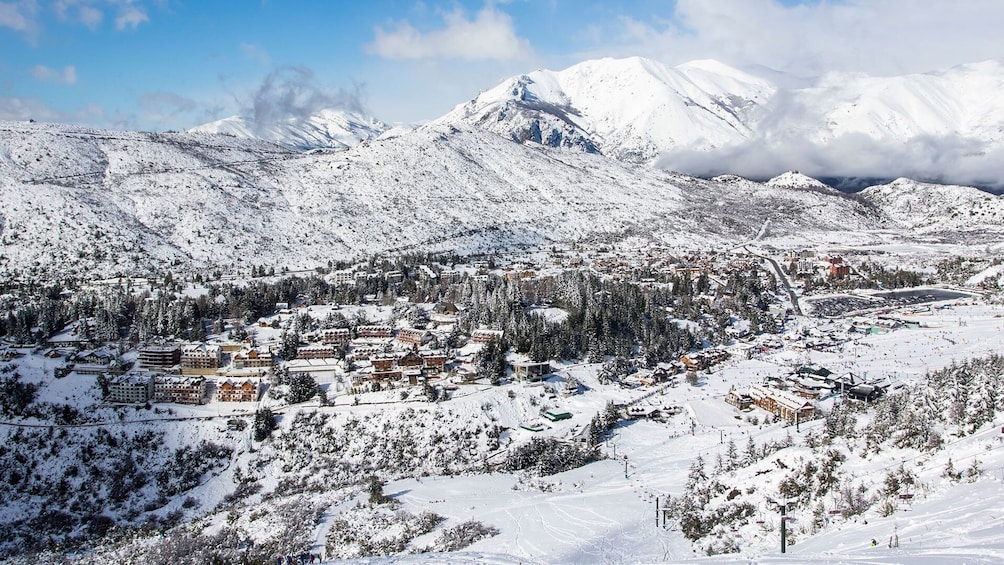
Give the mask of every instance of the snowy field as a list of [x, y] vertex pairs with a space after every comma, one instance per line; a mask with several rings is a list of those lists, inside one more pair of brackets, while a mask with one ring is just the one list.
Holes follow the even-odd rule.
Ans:
[[[881, 517], [872, 510], [851, 519], [831, 518], [822, 532], [810, 537], [802, 536], [781, 556], [777, 531], [765, 533], [752, 528], [738, 555], [700, 557], [672, 524], [657, 525], [656, 496], [681, 493], [692, 459], [699, 454], [710, 462], [731, 438], [741, 446], [750, 434], [758, 441], [792, 435], [797, 449], [803, 435], [821, 426], [821, 420], [803, 424], [799, 432], [781, 425], [755, 425], [722, 400], [729, 388], [786, 372], [796, 363], [814, 362], [835, 371], [908, 381], [922, 378], [927, 371], [948, 366], [954, 361], [999, 352], [1004, 311], [1001, 306], [967, 305], [936, 309], [924, 316], [924, 327], [861, 337], [835, 352], [792, 355], [784, 351], [758, 359], [726, 362], [712, 373], [700, 387], [678, 384], [644, 401], [658, 405], [683, 404], [687, 410], [663, 423], [640, 420], [622, 422], [602, 448], [608, 459], [550, 477], [531, 479], [517, 474], [409, 479], [391, 482], [384, 488], [410, 512], [433, 511], [457, 523], [472, 519], [496, 526], [502, 533], [455, 554], [369, 559], [365, 562], [576, 563], [655, 563], [697, 560], [718, 563], [1004, 563], [1004, 511], [999, 507], [1004, 493], [1004, 452], [999, 423], [949, 444], [945, 451], [910, 462], [925, 488], [890, 517]], [[939, 477], [948, 456], [960, 467], [977, 455], [984, 471], [976, 483], [948, 484]], [[585, 425], [583, 420], [611, 396], [606, 390], [591, 391], [567, 401], [567, 408], [577, 415], [570, 425]], [[853, 470], [863, 479], [880, 481], [885, 470], [902, 462], [893, 454], [882, 454]], [[574, 366], [561, 371], [595, 386], [595, 366]], [[757, 517], [776, 526], [777, 513], [761, 507]], [[633, 391], [615, 399], [622, 402], [645, 391]], [[797, 531], [799, 523], [791, 522], [788, 531]]]
[[[805, 517], [797, 517], [788, 525], [796, 542], [780, 555], [777, 512], [763, 504], [756, 509], [756, 520], [734, 532], [741, 540], [738, 554], [707, 557], [681, 534], [677, 523], [658, 521], [656, 504], [683, 493], [689, 469], [698, 454], [709, 466], [731, 441], [741, 449], [750, 439], [759, 444], [791, 438], [794, 445], [753, 466], [729, 475], [738, 489], [775, 488], [778, 477], [765, 473], [775, 466], [796, 465], [807, 452], [803, 438], [822, 429], [821, 419], [792, 426], [766, 423], [764, 411], [740, 412], [723, 401], [729, 390], [787, 374], [800, 365], [813, 364], [885, 383], [922, 381], [926, 373], [1001, 350], [1004, 307], [970, 300], [941, 303], [923, 311], [903, 309], [902, 318], [917, 319], [920, 327], [903, 327], [884, 334], [861, 334], [827, 352], [795, 348], [791, 336], [834, 331], [847, 321], [802, 318], [789, 322], [782, 349], [770, 349], [747, 358], [737, 346], [730, 359], [700, 374], [700, 383], [631, 388], [600, 384], [595, 364], [557, 364], [550, 384], [571, 375], [583, 385], [581, 394], [565, 397], [547, 394], [545, 386], [517, 383], [496, 387], [480, 384], [460, 386], [451, 401], [434, 405], [446, 428], [482, 418], [487, 405], [504, 428], [501, 450], [539, 436], [573, 438], [609, 402], [649, 407], [681, 406], [682, 410], [661, 420], [622, 420], [600, 447], [605, 459], [564, 473], [538, 478], [522, 473], [414, 477], [388, 482], [383, 491], [401, 503], [400, 510], [416, 515], [429, 510], [447, 519], [437, 530], [413, 541], [416, 548], [428, 544], [440, 530], [474, 519], [500, 531], [457, 553], [363, 559], [372, 563], [653, 563], [689, 561], [761, 563], [1004, 563], [1004, 511], [998, 506], [1004, 491], [1004, 453], [1001, 430], [1004, 417], [963, 438], [947, 437], [945, 449], [933, 453], [899, 450], [864, 455], [844, 469], [869, 486], [880, 484], [887, 470], [906, 464], [920, 482], [913, 499], [885, 518], [873, 508], [852, 518], [829, 517], [823, 530], [811, 535], [805, 529]], [[233, 490], [235, 468], [248, 469], [255, 457], [246, 434], [226, 430], [227, 415], [252, 412], [256, 404], [171, 407], [125, 415], [97, 405], [100, 396], [89, 379], [50, 377], [57, 360], [31, 355], [16, 360], [23, 373], [41, 385], [42, 400], [68, 399], [82, 406], [92, 405], [88, 417], [140, 430], [158, 426], [170, 448], [209, 439], [234, 448], [233, 461], [190, 493], [208, 510]], [[272, 404], [282, 429], [289, 429], [298, 413], [320, 412], [335, 418], [392, 417], [411, 407], [429, 407], [428, 402], [401, 402], [398, 390], [352, 396], [333, 396], [333, 406]], [[323, 508], [314, 532], [314, 552], [322, 553], [331, 524], [367, 495], [339, 492], [318, 495], [312, 502]], [[982, 471], [975, 482], [950, 483], [941, 477], [949, 457], [960, 470], [976, 459]], [[544, 408], [573, 414], [569, 420], [548, 423], [538, 435], [518, 427]], [[266, 491], [275, 488], [282, 474], [261, 476]], [[206, 521], [210, 531], [225, 524], [224, 513]], [[173, 500], [164, 511], [181, 509], [181, 500]], [[820, 405], [827, 410], [838, 400], [826, 399]], [[366, 312], [377, 320], [383, 311]]]

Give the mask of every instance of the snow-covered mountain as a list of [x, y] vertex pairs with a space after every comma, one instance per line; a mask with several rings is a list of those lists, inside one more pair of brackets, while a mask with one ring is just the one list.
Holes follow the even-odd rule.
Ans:
[[[1004, 86], [1004, 65], [999, 61], [986, 61], [933, 72], [886, 77], [875, 77], [852, 73], [829, 73], [820, 77], [814, 85], [793, 91], [796, 102], [788, 107], [781, 131], [803, 132], [808, 139], [824, 143], [845, 136], [859, 134], [880, 142], [900, 142], [922, 138], [954, 138], [984, 141], [998, 147], [1004, 140], [1004, 103], [996, 95]], [[792, 111], [795, 106], [806, 113]]]
[[260, 139], [277, 143], [295, 150], [307, 150], [321, 148], [331, 148], [342, 149], [353, 146], [363, 141], [375, 138], [388, 129], [387, 125], [371, 117], [364, 116], [359, 113], [332, 109], [324, 109], [307, 116], [292, 116], [268, 123], [259, 123], [254, 119], [241, 116], [233, 116], [198, 126], [189, 131], [196, 132], [227, 134], [242, 138]]
[[[428, 126], [394, 137], [377, 139], [343, 151], [309, 154], [295, 152], [264, 141], [201, 133], [165, 134], [103, 131], [69, 126], [0, 122], [0, 269], [8, 273], [86, 273], [90, 275], [212, 268], [230, 272], [256, 265], [309, 269], [333, 259], [361, 258], [378, 252], [437, 251], [475, 252], [515, 246], [533, 246], [595, 238], [640, 237], [689, 248], [732, 247], [751, 240], [801, 246], [824, 241], [870, 242], [873, 230], [889, 228], [881, 237], [913, 237], [896, 198], [854, 198], [792, 173], [765, 184], [730, 175], [708, 180], [623, 163], [601, 155], [516, 143], [473, 127]], [[971, 214], [960, 199], [958, 213], [951, 223], [930, 222], [925, 238], [958, 232], [994, 233], [1000, 216], [979, 213], [982, 200], [974, 197]], [[937, 206], [925, 213], [937, 218]]]
[[942, 233], [987, 230], [999, 233], [1004, 232], [1004, 196], [990, 194], [972, 187], [938, 185], [917, 182], [909, 179], [900, 178], [888, 184], [869, 187], [861, 192], [860, 196], [868, 202], [880, 208], [896, 222], [908, 229], [919, 233], [938, 232]]
[[199, 133], [160, 134], [104, 131], [64, 126], [8, 122], [0, 125], [0, 251], [3, 270], [66, 271], [112, 274], [175, 267], [237, 269], [254, 264], [312, 268], [331, 259], [358, 257], [382, 251], [437, 250], [475, 251], [514, 245], [537, 245], [607, 234], [616, 238], [632, 232], [686, 245], [736, 244], [755, 235], [769, 218], [774, 238], [847, 229], [866, 229], [883, 221], [879, 214], [838, 193], [823, 195], [739, 180], [732, 182], [707, 181], [629, 165], [598, 155], [515, 144], [479, 129], [430, 127], [337, 152], [317, 154], [296, 153], [262, 141]]
[[801, 188], [823, 190], [834, 190], [833, 188], [818, 180], [795, 171], [788, 171], [767, 181], [766, 185], [774, 187]]
[[768, 82], [715, 61], [695, 61], [672, 68], [642, 57], [587, 61], [558, 72], [541, 70], [509, 79], [455, 109], [434, 123], [467, 123], [498, 133], [517, 141], [532, 141], [552, 146], [573, 146], [633, 162], [650, 162], [663, 152], [678, 147], [705, 150], [736, 144], [752, 136], [757, 111], [773, 95], [775, 88]]
[[921, 178], [993, 186], [1001, 183], [997, 153], [1004, 148], [1004, 103], [997, 94], [1004, 86], [1004, 64], [993, 60], [934, 72], [885, 77], [833, 72], [820, 77], [796, 79], [758, 68], [753, 75], [714, 61], [693, 61], [672, 68], [651, 60], [635, 58], [586, 61], [561, 71], [540, 70], [508, 79], [438, 119], [437, 124], [468, 124], [492, 131], [512, 140], [596, 151], [625, 161], [646, 163], [701, 176], [734, 173], [755, 178], [770, 178], [785, 170], [797, 169], [817, 177]]

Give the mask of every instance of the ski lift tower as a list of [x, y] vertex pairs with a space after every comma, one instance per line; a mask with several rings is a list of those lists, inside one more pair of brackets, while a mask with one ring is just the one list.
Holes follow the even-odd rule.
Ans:
[[776, 506], [781, 515], [780, 526], [780, 534], [781, 552], [782, 554], [786, 553], [786, 529], [787, 515], [786, 517], [787, 508], [791, 503], [792, 499], [768, 499], [768, 501], [771, 505]]

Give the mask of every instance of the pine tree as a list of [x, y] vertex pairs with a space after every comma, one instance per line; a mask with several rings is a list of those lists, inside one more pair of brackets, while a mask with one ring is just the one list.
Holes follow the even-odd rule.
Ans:
[[288, 377], [289, 387], [289, 391], [287, 399], [290, 404], [296, 404], [309, 400], [318, 394], [320, 389], [313, 377], [305, 373], [293, 373]]
[[255, 441], [262, 441], [271, 435], [276, 426], [274, 415], [270, 409], [266, 407], [256, 411], [252, 427]]
[[726, 470], [730, 471], [734, 469], [738, 462], [738, 454], [737, 447], [731, 436], [726, 448], [726, 453], [725, 460]]
[[949, 458], [943, 471], [942, 476], [954, 482], [958, 482], [962, 476], [961, 472], [957, 471], [955, 468], [951, 458]]
[[751, 433], [748, 437], [748, 439], [744, 455], [746, 464], [749, 465], [759, 459], [759, 453], [755, 442]]

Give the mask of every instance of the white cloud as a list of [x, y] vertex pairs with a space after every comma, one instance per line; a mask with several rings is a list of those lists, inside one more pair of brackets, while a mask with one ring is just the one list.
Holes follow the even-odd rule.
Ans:
[[103, 15], [102, 11], [91, 6], [83, 5], [78, 8], [78, 17], [80, 22], [89, 28], [93, 30], [99, 26], [103, 19]]
[[76, 83], [77, 77], [75, 66], [65, 66], [62, 70], [54, 69], [40, 64], [34, 66], [31, 71], [31, 75], [37, 80], [50, 83], [71, 85]]
[[374, 41], [367, 46], [367, 51], [388, 59], [423, 59], [446, 58], [470, 60], [508, 60], [528, 56], [531, 52], [530, 44], [526, 39], [518, 37], [509, 16], [488, 4], [470, 20], [461, 8], [443, 15], [444, 28], [422, 33], [406, 21], [399, 22], [394, 29], [388, 31], [380, 27], [374, 28]]
[[127, 28], [135, 29], [141, 24], [149, 21], [149, 17], [144, 9], [130, 3], [127, 3], [121, 6], [118, 14], [115, 20], [115, 25], [117, 30], [123, 30]]
[[679, 0], [665, 19], [622, 18], [600, 26], [595, 48], [585, 56], [610, 55], [644, 55], [673, 64], [696, 58], [715, 58], [737, 65], [758, 64], [798, 74], [818, 74], [833, 70], [861, 71], [873, 74], [897, 74], [933, 70], [967, 62], [1004, 58], [1004, 43], [998, 37], [1004, 21], [1004, 3], [997, 0], [963, 0], [955, 2], [930, 2], [922, 0], [852, 0], [784, 6], [777, 0]]
[[97, 29], [103, 19], [103, 12], [99, 9], [89, 3], [89, 0], [57, 0], [53, 6], [54, 10], [59, 18], [64, 21], [75, 21], [81, 23], [92, 30]]
[[17, 31], [25, 31], [30, 27], [31, 19], [25, 12], [25, 7], [24, 3], [0, 2], [0, 27], [5, 27], [13, 29]]

